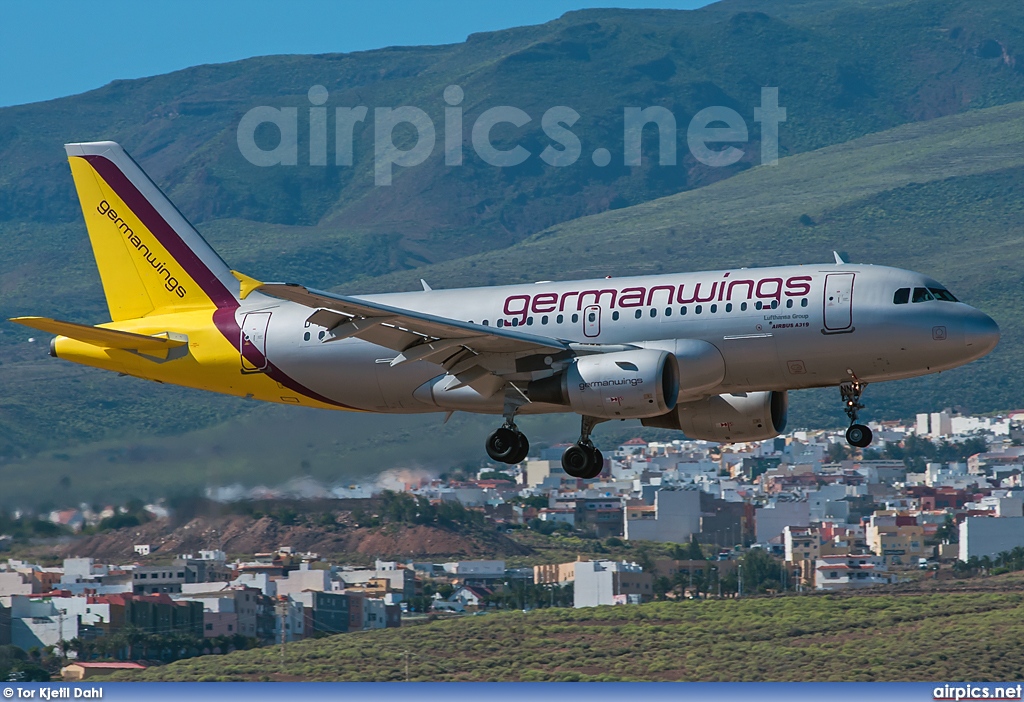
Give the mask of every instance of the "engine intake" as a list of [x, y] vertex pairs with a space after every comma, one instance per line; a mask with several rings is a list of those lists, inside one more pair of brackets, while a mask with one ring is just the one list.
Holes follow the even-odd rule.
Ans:
[[688, 438], [723, 443], [729, 443], [766, 440], [779, 435], [786, 427], [788, 411], [788, 395], [786, 391], [768, 391], [720, 395], [693, 402], [680, 403], [671, 411], [659, 416], [641, 419], [644, 426], [681, 430]]
[[674, 355], [665, 351], [649, 349], [580, 356], [564, 372], [527, 384], [527, 394], [531, 401], [567, 406], [579, 414], [603, 418], [635, 418], [654, 417], [671, 411], [676, 405], [679, 392], [679, 374], [678, 363]]

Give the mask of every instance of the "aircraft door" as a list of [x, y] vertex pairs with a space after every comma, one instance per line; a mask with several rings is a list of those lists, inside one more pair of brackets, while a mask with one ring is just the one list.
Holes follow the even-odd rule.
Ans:
[[266, 349], [266, 336], [272, 312], [257, 312], [244, 315], [240, 333], [239, 348], [243, 371], [256, 372], [265, 370], [268, 365]]
[[826, 331], [833, 332], [852, 330], [852, 301], [855, 273], [837, 273], [826, 275], [824, 297], [824, 326]]
[[584, 335], [589, 338], [597, 337], [600, 333], [601, 321], [601, 307], [596, 305], [592, 305], [584, 308], [583, 315]]

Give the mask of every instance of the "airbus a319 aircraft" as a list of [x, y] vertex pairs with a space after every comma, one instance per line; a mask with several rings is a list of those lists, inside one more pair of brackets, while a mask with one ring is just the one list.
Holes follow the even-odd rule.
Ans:
[[582, 416], [581, 438], [562, 455], [563, 469], [573, 477], [592, 478], [600, 474], [604, 459], [589, 438], [596, 424], [613, 419], [639, 419], [646, 426], [681, 430], [687, 437], [725, 443], [768, 439], [785, 430], [789, 390], [837, 385], [849, 420], [848, 442], [861, 448], [871, 443], [871, 430], [857, 422], [863, 388], [869, 383], [915, 377], [956, 367], [988, 354], [999, 341], [999, 328], [989, 316], [957, 300], [944, 286], [924, 275], [894, 268], [846, 263], [837, 253], [834, 263], [464, 289], [434, 290], [347, 297], [292, 284], [264, 283], [230, 269], [118, 143], [98, 142], [65, 146], [112, 320], [94, 327], [34, 316], [11, 320], [58, 336], [50, 343], [51, 356], [146, 379], [261, 400], [310, 407], [386, 413], [467, 412], [501, 415], [505, 421], [486, 439], [486, 451], [495, 462], [518, 463], [526, 457], [530, 444], [515, 424], [517, 415], [573, 412]]

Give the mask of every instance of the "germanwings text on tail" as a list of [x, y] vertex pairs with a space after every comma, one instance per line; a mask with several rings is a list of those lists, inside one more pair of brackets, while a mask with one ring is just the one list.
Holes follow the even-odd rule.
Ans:
[[566, 472], [581, 479], [598, 477], [604, 460], [589, 438], [596, 424], [613, 419], [639, 418], [644, 425], [679, 430], [689, 438], [727, 443], [768, 439], [785, 430], [789, 389], [836, 386], [851, 424], [846, 439], [859, 448], [871, 443], [871, 431], [857, 421], [866, 384], [908, 378], [957, 367], [988, 354], [1000, 340], [997, 324], [925, 275], [888, 267], [846, 263], [837, 254], [833, 263], [467, 289], [431, 290], [364, 296], [343, 296], [286, 283], [263, 283], [230, 268], [116, 142], [68, 144], [66, 148], [112, 321], [91, 326], [34, 316], [11, 320], [52, 334], [51, 356], [143, 378], [266, 401], [330, 409], [394, 413], [467, 411], [504, 417], [501, 425], [484, 442], [491, 459], [514, 464], [526, 458], [530, 443], [514, 422], [519, 414], [574, 412], [582, 417], [580, 438], [561, 457]]

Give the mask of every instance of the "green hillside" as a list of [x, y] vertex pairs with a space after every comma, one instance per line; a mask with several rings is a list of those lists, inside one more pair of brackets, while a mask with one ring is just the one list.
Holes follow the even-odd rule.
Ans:
[[[282, 279], [353, 292], [413, 289], [422, 276], [438, 287], [737, 266], [829, 261], [835, 247], [853, 258], [932, 273], [964, 299], [995, 315], [1005, 333], [998, 351], [974, 365], [938, 376], [868, 389], [868, 418], [896, 417], [958, 403], [978, 412], [1024, 405], [1016, 378], [1020, 364], [1021, 172], [1024, 162], [1024, 95], [1024, 7], [987, 0], [920, 2], [790, 0], [763, 4], [732, 0], [692, 12], [597, 10], [572, 13], [545, 25], [471, 36], [463, 45], [388, 49], [344, 55], [267, 57], [114, 84], [79, 96], [0, 110], [0, 314], [40, 314], [93, 323], [108, 317], [61, 143], [110, 137], [123, 143], [234, 267], [264, 279]], [[444, 458], [421, 445], [425, 437], [444, 436], [459, 462], [476, 456], [488, 420], [457, 422], [437, 434], [437, 418], [362, 418], [317, 413], [313, 431], [268, 429], [306, 426], [289, 408], [264, 408], [249, 418], [253, 404], [76, 367], [46, 358], [45, 336], [0, 322], [0, 458], [3, 474], [26, 490], [55, 484], [71, 467], [88, 484], [157, 491], [172, 473], [186, 486], [301, 474], [304, 460], [324, 479], [373, 473], [372, 449], [332, 449], [338, 433], [387, 440], [391, 465], [435, 465]], [[309, 107], [306, 90], [316, 83], [329, 88], [328, 107], [417, 105], [429, 112], [443, 135], [441, 90], [452, 83], [465, 89], [465, 124], [494, 105], [516, 105], [534, 117], [520, 132], [496, 130], [501, 146], [517, 140], [536, 154], [545, 145], [538, 118], [551, 105], [570, 105], [583, 116], [573, 129], [584, 145], [580, 162], [568, 168], [543, 167], [535, 157], [515, 169], [482, 165], [467, 146], [464, 167], [445, 168], [440, 144], [422, 166], [397, 172], [392, 187], [372, 187], [372, 127], [357, 132], [354, 167], [258, 168], [241, 159], [234, 139], [240, 115], [255, 105]], [[744, 159], [731, 169], [709, 169], [686, 157], [677, 167], [621, 167], [622, 107], [669, 106], [680, 124], [680, 155], [688, 117], [703, 107], [722, 104], [738, 110], [752, 128]], [[757, 166], [759, 133], [751, 118], [763, 85], [777, 85], [789, 119], [780, 127], [782, 161], [775, 167]], [[791, 425], [841, 424], [843, 418], [833, 390], [795, 394]], [[611, 148], [614, 163], [602, 170], [588, 160], [596, 145]], [[247, 436], [280, 436], [273, 450]], [[299, 154], [308, 154], [308, 133], [300, 128]], [[161, 457], [155, 464], [111, 455]], [[555, 425], [571, 439], [573, 421]], [[183, 462], [194, 472], [164, 473]], [[233, 447], [230, 459], [216, 456], [224, 444]]]
[[891, 595], [842, 597], [811, 596], [727, 601], [664, 602], [644, 605], [490, 614], [396, 629], [349, 634], [287, 644], [283, 667], [278, 646], [187, 660], [133, 674], [117, 673], [117, 680], [206, 681], [229, 680], [404, 681], [407, 652], [410, 681], [836, 681], [1021, 680], [1024, 654], [1018, 643], [1024, 632], [1024, 598], [1018, 593], [973, 593], [906, 596]]

